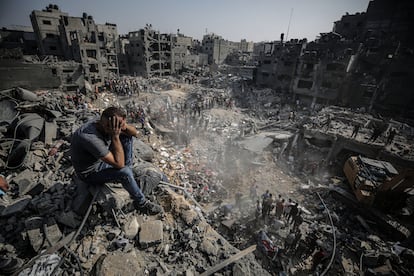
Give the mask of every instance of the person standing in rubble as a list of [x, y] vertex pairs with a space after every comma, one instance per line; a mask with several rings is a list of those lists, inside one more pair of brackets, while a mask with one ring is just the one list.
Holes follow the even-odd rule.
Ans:
[[147, 200], [138, 185], [134, 177], [132, 169], [133, 155], [133, 137], [138, 137], [138, 130], [133, 126], [126, 123], [126, 112], [119, 108], [115, 107], [109, 107], [102, 112], [101, 116], [98, 120], [90, 121], [78, 128], [72, 136], [71, 147], [70, 151], [72, 163], [78, 177], [83, 181], [92, 185], [102, 185], [107, 182], [116, 181], [121, 183], [123, 187], [127, 190], [132, 198], [137, 209], [145, 213], [154, 215], [163, 211], [161, 206]]
[[303, 222], [303, 218], [300, 210], [297, 215], [293, 218], [294, 223], [293, 227], [294, 231], [299, 231], [299, 227]]
[[361, 126], [359, 123], [355, 123], [353, 128], [353, 132], [352, 133], [351, 138], [356, 138], [358, 133]]
[[285, 201], [286, 200], [282, 198], [280, 194], [279, 193], [279, 197], [276, 201], [276, 209], [275, 214], [276, 212], [276, 218], [279, 219], [280, 219], [283, 213], [284, 205]]
[[284, 204], [283, 211], [283, 216], [287, 219], [289, 218], [291, 210], [293, 203], [291, 199], [289, 198], [287, 203]]
[[397, 130], [393, 127], [391, 127], [388, 134], [386, 144], [387, 145], [391, 144], [397, 132]]
[[261, 196], [263, 201], [266, 199], [270, 196], [270, 194], [269, 190], [266, 190], [265, 193], [261, 194], [263, 195]]
[[272, 207], [273, 201], [272, 194], [270, 193], [268, 197], [263, 200], [262, 207], [262, 216], [265, 223], [267, 223], [267, 220], [269, 216], [273, 206]]
[[297, 202], [291, 205], [291, 209], [288, 217], [287, 220], [288, 223], [293, 223], [295, 219], [295, 218], [297, 215], [299, 210], [298, 208], [298, 204]]
[[325, 123], [323, 127], [326, 127], [326, 130], [324, 131], [328, 131], [329, 130], [332, 119], [332, 117], [329, 113], [329, 115], [327, 115], [327, 118]]
[[367, 141], [371, 142], [372, 140], [373, 144], [378, 138], [379, 137], [382, 135], [383, 130], [378, 126], [374, 126], [373, 132], [369, 140]]

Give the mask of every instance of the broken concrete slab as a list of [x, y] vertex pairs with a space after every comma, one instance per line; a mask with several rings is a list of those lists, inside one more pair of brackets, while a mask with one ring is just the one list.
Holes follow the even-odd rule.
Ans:
[[45, 121], [44, 130], [44, 143], [47, 144], [52, 144], [53, 140], [57, 138], [56, 137], [58, 129], [57, 124], [53, 121], [54, 122], [49, 122]]
[[122, 209], [128, 204], [132, 203], [132, 199], [127, 191], [123, 187], [120, 183], [105, 183], [104, 185], [96, 186], [90, 185], [90, 190], [94, 193], [98, 192], [97, 199], [96, 197], [96, 202], [102, 206], [106, 210], [111, 213], [111, 209]]
[[125, 236], [128, 239], [134, 239], [138, 233], [140, 226], [136, 217], [134, 216], [132, 217], [130, 217], [123, 227]]
[[147, 221], [141, 224], [141, 229], [139, 233], [139, 242], [142, 247], [147, 247], [156, 244], [161, 243], [163, 240], [163, 225], [162, 221], [158, 220], [154, 220], [156, 221]]
[[30, 202], [32, 198], [30, 195], [26, 195], [22, 197], [21, 197], [13, 202], [9, 205], [4, 208], [1, 214], [1, 217], [5, 217], [15, 215], [24, 211], [27, 206]]
[[55, 245], [63, 236], [58, 226], [53, 218], [33, 217], [26, 220], [25, 224], [28, 237], [33, 249], [38, 252], [42, 249]]
[[106, 256], [102, 256], [103, 258], [101, 265], [97, 266], [96, 275], [108, 276], [119, 275], [145, 275], [146, 262], [141, 254], [137, 254], [136, 250], [131, 250], [130, 252], [126, 253], [118, 251], [110, 253]]
[[216, 242], [210, 238], [205, 237], [200, 244], [200, 250], [208, 255], [212, 256], [216, 256], [218, 252], [218, 246]]
[[32, 102], [40, 100], [39, 99], [39, 98], [36, 94], [31, 91], [20, 87], [16, 87], [13, 91], [15, 96], [20, 99], [26, 101], [32, 101]]
[[13, 178], [13, 182], [17, 184], [19, 188], [19, 194], [21, 195], [25, 195], [27, 194], [33, 196], [40, 194], [44, 189], [45, 187], [44, 182], [35, 180], [35, 178], [36, 174], [32, 171], [28, 169], [26, 169], [15, 177]]
[[259, 134], [245, 138], [240, 142], [239, 143], [243, 148], [255, 153], [259, 154], [263, 152], [263, 150], [267, 148], [274, 140], [273, 138], [268, 135], [268, 133], [259, 133]]

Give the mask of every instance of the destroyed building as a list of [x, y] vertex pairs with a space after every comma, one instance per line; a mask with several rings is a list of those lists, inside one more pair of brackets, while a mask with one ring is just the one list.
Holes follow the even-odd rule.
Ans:
[[[37, 44], [36, 40], [35, 35], [31, 27], [21, 26], [13, 26], [9, 27], [4, 27], [0, 29], [0, 48], [3, 52], [6, 49], [21, 49], [23, 55], [33, 55], [37, 54]], [[2, 58], [6, 55], [2, 54]]]
[[[212, 34], [207, 34], [203, 36], [202, 43], [202, 52], [208, 54], [208, 64], [223, 64], [229, 54], [235, 51], [239, 51], [241, 47], [241, 42], [234, 42], [226, 40], [217, 34], [211, 33]], [[243, 42], [243, 48], [248, 49], [248, 48], [245, 42]]]
[[351, 60], [352, 54], [356, 52], [357, 44], [347, 41], [342, 41], [340, 35], [333, 32], [329, 33], [321, 33], [320, 38], [315, 41], [308, 44], [299, 59], [297, 70], [297, 74], [294, 79], [292, 92], [298, 100], [313, 108], [317, 105], [328, 105], [333, 102], [338, 103], [343, 92], [346, 81], [348, 65]]
[[293, 78], [296, 74], [295, 73], [296, 68], [302, 66], [297, 65], [299, 57], [306, 46], [306, 40], [298, 40], [292, 39], [291, 41], [283, 42], [285, 41], [271, 42], [263, 44], [263, 49], [257, 59], [258, 64], [255, 79], [257, 85], [271, 88], [279, 92], [282, 92], [287, 94], [291, 93]]
[[128, 54], [130, 59], [130, 66], [131, 74], [141, 76], [151, 77], [152, 76], [164, 76], [171, 75], [173, 70], [171, 62], [172, 62], [172, 39], [171, 34], [162, 34], [152, 28], [152, 25], [148, 25], [139, 31], [129, 32], [128, 36], [129, 38], [129, 50]]
[[55, 56], [63, 60], [73, 60], [82, 64], [86, 80], [92, 83], [101, 82], [110, 76], [119, 74], [117, 56], [119, 52], [119, 41], [116, 24], [107, 23], [103, 25], [101, 24], [96, 24], [92, 16], [85, 13], [80, 17], [73, 17], [61, 11], [57, 5], [50, 5], [41, 11], [35, 10], [30, 15], [32, 24], [37, 38], [39, 50], [41, 55], [50, 55]]
[[[413, 4], [409, 1], [399, 1], [394, 4], [387, 1], [370, 1], [366, 11], [352, 15], [348, 14], [334, 23], [333, 31], [328, 33], [322, 33], [318, 39], [307, 44], [301, 53], [295, 71], [291, 75], [291, 92], [294, 99], [301, 101], [313, 109], [321, 104], [334, 103], [352, 107], [378, 111], [388, 115], [407, 116], [413, 117], [410, 111], [413, 99], [409, 89], [405, 89], [408, 85], [413, 76], [412, 38], [410, 31], [413, 27], [413, 22], [410, 15], [414, 9]], [[261, 64], [258, 68], [256, 80], [258, 85], [265, 85], [272, 88], [279, 82], [276, 78], [278, 68], [274, 68], [266, 83], [262, 79], [263, 72], [267, 77], [270, 65]], [[264, 48], [261, 52], [267, 52]], [[261, 51], [256, 49], [256, 53]]]

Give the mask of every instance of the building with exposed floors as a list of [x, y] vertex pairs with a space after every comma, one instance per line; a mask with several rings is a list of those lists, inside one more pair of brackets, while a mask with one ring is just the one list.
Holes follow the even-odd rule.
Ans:
[[128, 54], [130, 62], [129, 66], [130, 68], [130, 73], [134, 75], [139, 75], [147, 77], [156, 76], [162, 76], [171, 75], [173, 70], [172, 65], [172, 38], [171, 34], [162, 34], [158, 31], [154, 30], [151, 25], [147, 25], [146, 27], [137, 31], [131, 32], [128, 34], [129, 40]]
[[60, 32], [59, 27], [61, 18], [66, 16], [67, 18], [68, 14], [61, 11], [57, 5], [50, 4], [44, 9], [40, 11], [36, 10], [32, 11], [30, 15], [31, 22], [35, 33], [39, 49], [39, 55], [52, 55], [60, 57], [64, 57], [64, 53], [60, 41]]
[[258, 62], [255, 79], [257, 85], [272, 88], [279, 92], [288, 93], [290, 92], [292, 83], [294, 77], [298, 59], [303, 49], [306, 45], [306, 40], [291, 39], [293, 40], [287, 42], [277, 41], [262, 44], [262, 50], [258, 51], [259, 55], [257, 59]]
[[85, 80], [95, 83], [102, 82], [105, 78], [119, 74], [118, 59], [118, 53], [120, 52], [119, 39], [116, 24], [109, 23], [101, 24], [96, 24], [92, 16], [85, 13], [80, 17], [67, 16], [69, 15], [61, 11], [57, 5], [49, 5], [45, 10], [39, 11], [33, 11], [30, 16], [35, 34], [37, 38], [39, 49], [41, 55], [52, 55], [64, 60], [73, 60], [82, 64]]

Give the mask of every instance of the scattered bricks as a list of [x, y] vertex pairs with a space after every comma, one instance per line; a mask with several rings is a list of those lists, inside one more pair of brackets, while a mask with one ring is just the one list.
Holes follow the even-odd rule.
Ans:
[[55, 217], [59, 223], [72, 228], [76, 228], [80, 225], [80, 221], [78, 218], [77, 214], [72, 211], [68, 211], [70, 212], [63, 212], [59, 213], [59, 215]]
[[158, 220], [154, 220], [156, 221], [147, 221], [145, 222], [141, 225], [141, 229], [139, 235], [139, 242], [141, 246], [146, 247], [156, 244], [161, 243], [163, 239], [163, 226], [162, 221]]
[[42, 170], [43, 166], [41, 163], [37, 162], [34, 164], [33, 170], [38, 172]]
[[43, 243], [44, 245], [44, 237], [41, 230], [43, 218], [41, 217], [33, 217], [26, 220], [25, 223], [27, 234], [28, 237], [33, 249], [37, 252], [39, 252], [42, 248]]
[[49, 247], [57, 243], [63, 236], [58, 226], [53, 218], [46, 219], [42, 217], [33, 217], [26, 220], [25, 223], [27, 233], [30, 242], [34, 250], [37, 252], [44, 248]]
[[62, 239], [63, 235], [58, 226], [53, 218], [49, 218], [47, 222], [47, 224], [46, 228], [43, 228], [45, 237], [46, 238], [48, 242], [48, 246], [50, 246], [55, 245], [58, 241]]
[[192, 209], [187, 209], [189, 210], [183, 210], [181, 213], [181, 217], [185, 222], [186, 224], [191, 226], [192, 225], [196, 222], [195, 221], [198, 217], [198, 215], [196, 211]]
[[18, 199], [11, 204], [7, 206], [3, 210], [1, 214], [2, 217], [12, 216], [21, 212], [25, 209], [31, 200], [32, 197], [29, 194]]
[[135, 216], [131, 218], [125, 223], [124, 228], [125, 237], [129, 239], [134, 239], [138, 233], [139, 228], [139, 224], [136, 217]]
[[206, 238], [204, 238], [200, 245], [200, 250], [208, 255], [212, 256], [216, 256], [218, 252], [218, 249], [215, 242], [210, 239]]

